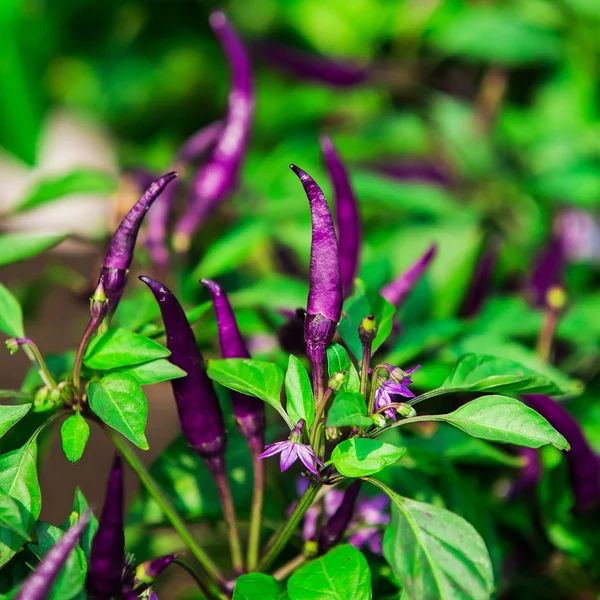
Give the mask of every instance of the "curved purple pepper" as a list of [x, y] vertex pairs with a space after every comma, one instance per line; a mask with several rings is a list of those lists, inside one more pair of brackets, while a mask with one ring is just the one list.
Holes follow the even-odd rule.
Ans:
[[542, 250], [536, 259], [534, 268], [529, 285], [530, 288], [531, 300], [535, 306], [542, 307], [547, 305], [547, 294], [550, 288], [562, 284], [564, 267], [566, 260], [562, 239], [558, 236], [554, 236]]
[[335, 209], [339, 247], [339, 257], [343, 290], [345, 299], [351, 294], [358, 268], [361, 244], [361, 223], [357, 199], [348, 174], [340, 156], [329, 137], [324, 135], [320, 140], [323, 156], [334, 190]]
[[542, 477], [542, 464], [539, 449], [524, 447], [519, 447], [518, 452], [524, 463], [521, 469], [518, 477], [514, 482], [511, 487], [508, 494], [508, 498], [513, 499], [530, 490], [536, 486]]
[[210, 24], [226, 55], [232, 74], [232, 82], [228, 100], [228, 114], [222, 134], [213, 151], [211, 158], [198, 172], [193, 184], [190, 202], [176, 226], [174, 244], [177, 250], [185, 250], [189, 247], [191, 238], [201, 222], [236, 186], [250, 131], [254, 110], [253, 86], [251, 64], [246, 50], [239, 37], [222, 12], [214, 12], [210, 18]]
[[434, 162], [420, 159], [403, 159], [399, 160], [385, 160], [365, 165], [386, 177], [402, 181], [407, 181], [424, 182], [445, 187], [453, 185], [454, 178], [449, 170], [441, 165]]
[[198, 130], [186, 140], [177, 153], [175, 160], [175, 164], [188, 164], [198, 159], [201, 155], [212, 147], [219, 139], [223, 131], [223, 123], [220, 121], [215, 121]]
[[135, 583], [152, 584], [159, 575], [170, 565], [171, 565], [177, 556], [177, 554], [169, 554], [145, 562], [137, 566], [135, 573]]
[[75, 547], [90, 518], [90, 512], [88, 511], [79, 518], [78, 522], [71, 526], [56, 544], [51, 548], [37, 567], [25, 580], [13, 600], [43, 600], [49, 596], [53, 585], [68, 558], [70, 553]]
[[408, 295], [414, 288], [425, 272], [437, 252], [437, 244], [433, 243], [422, 256], [403, 273], [384, 287], [381, 291], [381, 295], [396, 307], [402, 305]]
[[597, 457], [593, 450], [588, 443], [577, 420], [559, 403], [548, 396], [542, 395], [526, 395], [522, 397], [526, 403], [540, 414], [560, 433], [564, 436], [571, 446], [571, 450], [566, 455], [566, 459], [569, 470], [569, 474], [574, 494], [576, 509], [583, 511], [589, 510], [596, 505], [600, 496], [600, 470]]
[[471, 281], [461, 309], [461, 316], [466, 317], [472, 317], [476, 315], [480, 312], [482, 306], [489, 296], [493, 277], [500, 251], [500, 240], [495, 238], [490, 240], [480, 256], [476, 264], [471, 277]]
[[171, 352], [170, 361], [188, 374], [184, 377], [172, 380], [171, 383], [177, 407], [182, 432], [188, 443], [205, 461], [211, 470], [223, 468], [226, 443], [226, 435], [223, 415], [215, 392], [211, 382], [206, 373], [203, 357], [199, 350], [192, 330], [182, 307], [170, 290], [160, 283], [148, 277], [143, 276], [139, 278], [150, 288], [159, 306], [166, 333], [167, 347]]
[[262, 57], [275, 67], [304, 79], [314, 80], [338, 87], [352, 87], [367, 82], [369, 77], [369, 70], [348, 61], [343, 61], [306, 53], [283, 45], [271, 42], [261, 42], [257, 46]]
[[323, 554], [339, 542], [342, 538], [354, 514], [355, 509], [358, 496], [361, 486], [361, 481], [357, 480], [350, 485], [345, 492], [341, 503], [335, 512], [329, 519], [319, 534], [319, 553]]
[[343, 301], [342, 283], [337, 239], [330, 211], [323, 192], [310, 175], [295, 165], [291, 165], [291, 169], [299, 177], [310, 204], [312, 227], [312, 235], [310, 265], [310, 281], [304, 332], [305, 341], [307, 346], [307, 354], [313, 370], [313, 382], [316, 388], [315, 393], [323, 389], [324, 367], [327, 347], [333, 340], [341, 314]]
[[[250, 354], [240, 333], [235, 316], [226, 294], [218, 284], [210, 280], [203, 279], [199, 281], [208, 288], [211, 294], [216, 317], [220, 341], [222, 358], [250, 358]], [[250, 448], [257, 451], [262, 451], [264, 444], [265, 414], [264, 402], [260, 399], [237, 392], [231, 390], [230, 395], [235, 419], [240, 431], [248, 441]]]
[[146, 213], [165, 188], [177, 175], [172, 172], [161, 177], [152, 183], [140, 199], [130, 210], [123, 219], [110, 240], [103, 264], [100, 277], [104, 285], [109, 308], [109, 314], [114, 313], [124, 290], [128, 270], [132, 261], [138, 233]]
[[91, 550], [86, 581], [86, 590], [91, 599], [108, 600], [120, 593], [123, 570], [125, 563], [123, 467], [121, 457], [116, 455], [108, 480], [104, 505], [96, 534], [92, 541]]

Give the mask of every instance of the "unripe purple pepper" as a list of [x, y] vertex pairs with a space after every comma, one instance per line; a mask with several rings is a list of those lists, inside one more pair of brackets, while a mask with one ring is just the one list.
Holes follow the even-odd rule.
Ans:
[[123, 219], [110, 240], [101, 271], [100, 280], [102, 281], [108, 302], [108, 307], [109, 314], [113, 314], [123, 293], [127, 278], [127, 273], [132, 261], [138, 233], [145, 215], [153, 203], [163, 191], [170, 181], [177, 177], [176, 173], [171, 172], [154, 181], [140, 199], [130, 210]]
[[43, 600], [49, 596], [53, 585], [71, 552], [75, 547], [90, 518], [90, 513], [88, 511], [80, 517], [79, 521], [70, 527], [56, 544], [50, 549], [36, 569], [25, 580], [13, 600]]
[[340, 506], [330, 518], [322, 529], [319, 535], [319, 553], [322, 554], [326, 552], [341, 540], [347, 527], [353, 517], [356, 504], [361, 485], [361, 481], [359, 480], [352, 483], [345, 492]]
[[148, 277], [139, 277], [153, 293], [160, 309], [165, 329], [168, 348], [171, 352], [170, 361], [188, 374], [184, 377], [172, 380], [171, 383], [177, 406], [182, 432], [188, 443], [205, 461], [211, 470], [224, 468], [224, 456], [226, 445], [226, 434], [223, 416], [217, 397], [211, 382], [206, 373], [204, 361], [184, 311], [177, 299], [167, 287]]
[[313, 382], [315, 393], [322, 392], [326, 349], [333, 339], [341, 314], [343, 297], [338, 245], [331, 214], [323, 192], [310, 175], [295, 165], [290, 167], [300, 179], [310, 204], [312, 227], [312, 236], [310, 266], [310, 281], [304, 333], [308, 356], [313, 372]]
[[358, 270], [361, 244], [361, 223], [357, 199], [348, 174], [339, 154], [328, 136], [321, 136], [320, 142], [324, 159], [334, 190], [335, 212], [339, 245], [339, 257], [344, 297], [348, 297], [351, 293]]
[[248, 54], [242, 42], [222, 12], [214, 12], [210, 18], [210, 24], [226, 55], [232, 74], [232, 81], [228, 101], [228, 113], [222, 134], [213, 151], [211, 158], [198, 172], [193, 184], [191, 199], [182, 217], [176, 226], [174, 245], [176, 250], [184, 251], [189, 247], [191, 238], [199, 225], [214, 208], [231, 193], [237, 184], [249, 136], [254, 109], [252, 71]]
[[159, 575], [174, 561], [178, 554], [169, 554], [145, 562], [137, 566], [135, 573], [135, 583], [152, 584]]
[[[221, 348], [222, 358], [251, 358], [239, 330], [235, 316], [226, 294], [218, 284], [210, 280], [202, 279], [201, 283], [207, 287], [210, 291], [216, 316]], [[237, 392], [232, 391], [230, 395], [235, 419], [240, 431], [247, 439], [252, 450], [262, 451], [264, 444], [265, 414], [265, 405], [263, 400]]]
[[108, 480], [103, 511], [99, 522], [98, 529], [92, 541], [91, 551], [86, 582], [86, 590], [90, 598], [100, 600], [109, 600], [120, 592], [123, 569], [125, 564], [124, 513], [123, 469], [121, 457], [116, 455]]

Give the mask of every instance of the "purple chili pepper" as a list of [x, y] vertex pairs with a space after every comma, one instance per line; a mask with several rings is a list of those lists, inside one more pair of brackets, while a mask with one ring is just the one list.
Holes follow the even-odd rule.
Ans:
[[201, 155], [212, 147], [219, 139], [223, 131], [223, 123], [220, 121], [215, 121], [197, 131], [187, 139], [179, 150], [175, 158], [175, 164], [188, 164], [198, 159]]
[[498, 239], [495, 238], [490, 240], [479, 258], [473, 271], [470, 284], [461, 309], [461, 316], [466, 317], [472, 317], [478, 314], [482, 306], [489, 295], [493, 277], [500, 251], [500, 244]]
[[97, 531], [92, 541], [86, 584], [87, 593], [91, 598], [101, 600], [110, 600], [113, 596], [117, 596], [120, 590], [125, 559], [123, 470], [121, 457], [116, 455], [108, 480], [104, 505]]
[[343, 300], [342, 283], [337, 239], [332, 219], [326, 199], [322, 191], [309, 174], [292, 164], [291, 168], [300, 179], [310, 204], [312, 227], [312, 235], [310, 265], [310, 282], [304, 331], [307, 353], [313, 372], [313, 384], [317, 395], [323, 391], [324, 379], [324, 367], [326, 356], [326, 348], [333, 340], [341, 314]]
[[109, 307], [109, 314], [113, 314], [123, 293], [126, 282], [128, 270], [132, 261], [138, 233], [145, 215], [153, 203], [163, 191], [169, 182], [176, 177], [176, 173], [171, 172], [154, 181], [140, 199], [131, 209], [123, 219], [110, 240], [102, 268], [100, 278], [103, 282]]
[[136, 567], [135, 576], [136, 583], [152, 584], [159, 575], [170, 565], [171, 565], [177, 556], [177, 554], [169, 554], [144, 562]]
[[509, 499], [514, 499], [523, 493], [535, 487], [542, 477], [542, 464], [539, 449], [524, 447], [519, 447], [518, 452], [524, 463], [517, 478], [512, 485], [507, 495]]
[[361, 223], [357, 199], [348, 174], [340, 156], [329, 137], [324, 135], [320, 138], [322, 152], [334, 190], [336, 219], [339, 244], [339, 257], [343, 290], [345, 299], [351, 294], [358, 268], [361, 243]]
[[524, 401], [541, 415], [560, 433], [564, 436], [571, 446], [571, 450], [566, 455], [566, 459], [569, 470], [569, 474], [575, 498], [576, 509], [583, 511], [589, 510], [596, 505], [600, 496], [600, 471], [596, 455], [588, 443], [578, 422], [562, 405], [547, 395], [523, 395]]
[[542, 307], [547, 305], [547, 293], [552, 287], [561, 285], [563, 278], [563, 274], [565, 263], [565, 254], [561, 237], [555, 235], [542, 250], [536, 260], [533, 273], [529, 284], [530, 290], [531, 300], [535, 306]]
[[[210, 291], [216, 316], [221, 348], [222, 358], [250, 358], [250, 354], [247, 349], [238, 327], [235, 316], [226, 294], [218, 284], [210, 280], [200, 279], [201, 283], [207, 287]], [[237, 392], [231, 391], [230, 395], [234, 414], [236, 422], [242, 434], [248, 441], [251, 451], [262, 451], [264, 444], [265, 414], [264, 402], [260, 399]]]
[[78, 541], [90, 518], [90, 512], [86, 511], [75, 524], [70, 527], [56, 544], [51, 548], [37, 567], [25, 580], [13, 600], [43, 600], [48, 597], [61, 570]]
[[251, 65], [246, 49], [222, 12], [214, 12], [210, 18], [210, 24], [226, 55], [232, 74], [232, 83], [228, 101], [228, 112], [225, 126], [209, 160], [198, 172], [193, 184], [190, 202], [175, 229], [174, 247], [181, 252], [189, 247], [191, 238], [204, 218], [227, 196], [231, 193], [237, 183], [250, 131], [254, 108], [253, 86]]
[[261, 56], [278, 69], [292, 74], [304, 79], [315, 80], [338, 87], [351, 87], [362, 84], [368, 80], [369, 70], [347, 61], [337, 60], [322, 56], [313, 55], [279, 44], [271, 42], [262, 42], [257, 45]]
[[410, 181], [423, 182], [445, 186], [453, 185], [453, 178], [447, 169], [430, 161], [416, 159], [410, 160], [403, 159], [401, 160], [388, 160], [366, 165], [368, 167], [389, 178], [404, 181]]
[[421, 257], [404, 272], [384, 287], [380, 292], [382, 296], [395, 306], [398, 307], [402, 305], [408, 295], [414, 288], [424, 274], [437, 252], [437, 244], [433, 243]]
[[349, 488], [345, 491], [341, 505], [329, 519], [322, 529], [319, 535], [319, 553], [323, 554], [339, 542], [342, 538], [353, 516], [357, 500], [361, 485], [361, 481], [357, 480], [351, 484]]
[[223, 415], [215, 392], [211, 382], [206, 373], [204, 361], [198, 347], [192, 330], [182, 307], [170, 290], [160, 283], [148, 277], [143, 276], [139, 278], [150, 288], [159, 306], [165, 328], [168, 349], [171, 351], [170, 361], [185, 371], [187, 376], [172, 380], [171, 383], [178, 411], [182, 432], [188, 443], [204, 460], [212, 471], [224, 469], [224, 456], [226, 445], [226, 435]]

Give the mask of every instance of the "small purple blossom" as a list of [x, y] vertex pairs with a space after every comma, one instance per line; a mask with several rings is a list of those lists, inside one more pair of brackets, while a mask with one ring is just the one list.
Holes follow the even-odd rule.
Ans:
[[356, 518], [360, 523], [358, 529], [353, 532], [349, 539], [349, 543], [360, 549], [365, 544], [373, 553], [382, 554], [382, 536], [381, 525], [387, 525], [390, 521], [390, 517], [387, 511], [390, 502], [388, 496], [381, 494], [370, 498], [364, 498], [359, 501], [356, 511]]
[[302, 431], [305, 422], [302, 418], [292, 431], [288, 440], [267, 445], [264, 452], [258, 456], [259, 460], [281, 453], [280, 462], [280, 468], [282, 472], [287, 470], [298, 458], [306, 468], [312, 473], [317, 475], [318, 473], [315, 463], [323, 468], [323, 464], [316, 456], [313, 449], [309, 446], [301, 442]]
[[[410, 377], [406, 376], [400, 381], [396, 381], [392, 379], [388, 379], [383, 382], [375, 392], [375, 402], [374, 407], [376, 412], [384, 406], [394, 402], [393, 396], [398, 395], [408, 398], [415, 398], [414, 394], [407, 386], [413, 383]], [[386, 416], [396, 421], [395, 411], [392, 407], [383, 411]], [[415, 367], [404, 372], [409, 375], [420, 368], [420, 364]]]

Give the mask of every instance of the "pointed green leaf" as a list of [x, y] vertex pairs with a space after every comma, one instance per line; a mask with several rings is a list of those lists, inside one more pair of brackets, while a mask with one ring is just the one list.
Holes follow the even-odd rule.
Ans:
[[330, 461], [343, 476], [350, 477], [364, 477], [378, 472], [397, 461], [405, 452], [406, 448], [398, 447], [374, 439], [362, 438], [353, 438], [344, 441], [337, 445], [332, 452]]
[[80, 459], [85, 449], [90, 433], [90, 429], [88, 424], [78, 411], [65, 420], [61, 428], [61, 437], [63, 450], [70, 463], [77, 463]]
[[134, 365], [169, 356], [171, 352], [157, 342], [146, 337], [120, 328], [115, 328], [96, 338], [90, 343], [84, 359], [85, 366], [91, 369], [106, 370], [122, 366]]
[[[98, 521], [94, 515], [90, 513], [90, 518], [80, 537], [79, 543], [84, 552], [85, 555], [88, 561], [91, 553], [91, 546], [93, 538], [98, 528]], [[85, 514], [89, 509], [88, 502], [78, 486], [75, 491], [73, 506], [72, 510], [79, 515]], [[65, 531], [71, 525], [70, 520], [68, 520], [62, 527]]]
[[296, 423], [301, 419], [305, 420], [307, 428], [311, 426], [314, 418], [314, 400], [310, 378], [303, 364], [293, 355], [289, 355], [288, 368], [285, 377], [285, 387], [287, 400], [286, 409], [292, 423]]
[[19, 536], [25, 540], [29, 540], [29, 534], [26, 527], [24, 512], [18, 502], [5, 492], [0, 489], [0, 529], [5, 528], [9, 530], [16, 535]]
[[0, 405], [0, 437], [1, 437], [27, 414], [31, 408], [32, 404], [25, 404], [23, 405]]
[[24, 337], [24, 331], [22, 310], [19, 302], [13, 294], [2, 284], [0, 284], [0, 331], [11, 337]]
[[[35, 438], [31, 438], [24, 446], [6, 454], [0, 456], [0, 489], [16, 501], [20, 509], [25, 531], [29, 534], [32, 530], [41, 510], [41, 497], [37, 474], [37, 443]], [[22, 537], [7, 529], [0, 528], [0, 567], [6, 564], [22, 546], [24, 541]]]
[[287, 593], [279, 582], [272, 576], [259, 573], [251, 573], [240, 576], [236, 581], [233, 597], [233, 600], [284, 600], [288, 598]]
[[328, 373], [330, 377], [340, 372], [346, 372], [346, 378], [341, 390], [345, 390], [358, 392], [360, 388], [360, 381], [358, 373], [347, 352], [340, 344], [334, 344], [327, 348]]
[[0, 266], [3, 266], [21, 261], [37, 255], [55, 246], [64, 240], [68, 236], [64, 235], [33, 233], [30, 232], [26, 233], [7, 233], [0, 236]]
[[138, 382], [133, 376], [115, 373], [103, 377], [99, 383], [91, 382], [88, 391], [88, 399], [91, 410], [105, 423], [123, 435], [140, 448], [144, 450], [148, 450], [148, 444], [144, 433], [147, 419], [148, 407], [146, 399]]
[[359, 392], [338, 392], [330, 409], [327, 418], [327, 427], [334, 427], [350, 426], [363, 427], [369, 426], [373, 424], [373, 420], [366, 416], [367, 411], [364, 397]]
[[291, 576], [288, 582], [288, 592], [290, 600], [368, 600], [372, 599], [371, 575], [368, 563], [362, 553], [348, 543], [335, 548], [323, 556], [310, 562], [299, 569]]
[[124, 373], [132, 376], [137, 380], [140, 385], [149, 385], [161, 382], [168, 381], [186, 376], [186, 372], [182, 369], [173, 364], [167, 359], [158, 359], [137, 365], [124, 367], [120, 368], [114, 372]]

